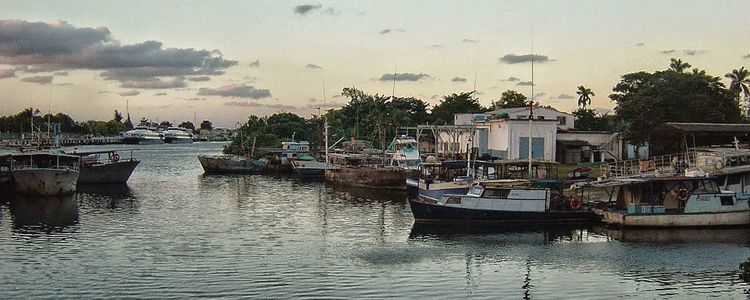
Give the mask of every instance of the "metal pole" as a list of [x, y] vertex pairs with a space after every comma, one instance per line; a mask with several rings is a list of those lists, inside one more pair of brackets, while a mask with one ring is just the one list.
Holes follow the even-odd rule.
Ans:
[[528, 167], [529, 179], [533, 179], [532, 162], [532, 137], [533, 133], [532, 129], [533, 123], [533, 116], [534, 94], [534, 57], [533, 34], [533, 28], [532, 26], [531, 57], [531, 76], [532, 80], [531, 87], [531, 99], [529, 109], [529, 125], [528, 148]]

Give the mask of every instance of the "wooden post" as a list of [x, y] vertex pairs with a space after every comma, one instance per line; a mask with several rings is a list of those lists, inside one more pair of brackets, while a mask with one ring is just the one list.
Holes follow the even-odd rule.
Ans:
[[253, 142], [251, 150], [251, 157], [254, 157], [254, 152], [256, 144], [256, 140], [257, 136], [254, 136], [253, 138]]

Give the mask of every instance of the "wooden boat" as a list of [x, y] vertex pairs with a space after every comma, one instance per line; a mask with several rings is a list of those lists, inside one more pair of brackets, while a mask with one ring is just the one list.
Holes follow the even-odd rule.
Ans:
[[289, 163], [293, 170], [295, 175], [301, 178], [311, 178], [309, 179], [318, 178], [325, 178], [325, 171], [327, 168], [327, 164], [323, 162], [316, 161], [313, 157], [309, 156], [301, 156], [297, 158], [290, 158]]
[[102, 150], [104, 151], [70, 152], [69, 154], [81, 157], [80, 164], [80, 174], [78, 178], [78, 184], [97, 184], [126, 183], [133, 172], [140, 162], [140, 161], [133, 158], [132, 149], [129, 158], [122, 158], [119, 154], [117, 150]]
[[34, 152], [23, 152], [13, 153], [10, 168], [15, 192], [22, 194], [42, 196], [69, 195], [75, 193], [79, 174], [79, 156], [68, 155], [61, 152], [43, 151], [36, 151]]
[[238, 173], [253, 174], [258, 174], [267, 173], [272, 170], [268, 161], [264, 159], [255, 159], [242, 156], [226, 154], [221, 154], [217, 155], [198, 155], [198, 159], [206, 174]]
[[547, 223], [570, 222], [589, 222], [595, 220], [596, 215], [584, 206], [580, 199], [573, 199], [569, 201], [552, 197], [553, 193], [549, 188], [532, 186], [529, 180], [492, 180], [476, 183], [466, 194], [445, 194], [438, 200], [420, 195], [419, 199], [410, 199], [409, 202], [416, 222], [461, 222], [476, 223], [480, 222], [499, 223]]

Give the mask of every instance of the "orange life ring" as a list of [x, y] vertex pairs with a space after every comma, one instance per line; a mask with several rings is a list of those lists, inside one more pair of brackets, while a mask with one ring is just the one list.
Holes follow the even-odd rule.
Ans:
[[717, 161], [714, 166], [716, 170], [721, 170], [723, 167], [724, 166], [722, 161]]
[[649, 170], [656, 169], [656, 165], [654, 161], [652, 160], [651, 159], [648, 163], [648, 166]]
[[113, 153], [110, 157], [111, 161], [116, 162], [118, 162], [120, 158], [119, 154], [115, 153]]
[[689, 195], [688, 190], [683, 188], [677, 191], [677, 196], [680, 201], [685, 201], [688, 199]]
[[575, 196], [571, 198], [569, 202], [569, 205], [572, 210], [577, 210], [581, 209], [582, 205], [582, 201], [580, 197]]

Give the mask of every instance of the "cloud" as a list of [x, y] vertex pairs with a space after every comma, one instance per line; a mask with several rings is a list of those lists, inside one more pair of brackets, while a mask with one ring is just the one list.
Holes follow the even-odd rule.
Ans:
[[319, 4], [312, 5], [314, 4], [307, 4], [303, 5], [299, 5], [294, 7], [294, 13], [301, 15], [306, 15], [314, 10], [320, 9], [323, 6]]
[[536, 98], [540, 98], [546, 95], [546, 93], [545, 92], [542, 92], [534, 94], [535, 99]]
[[516, 84], [516, 85], [521, 86], [530, 86], [535, 85], [530, 81], [521, 81]]
[[478, 40], [471, 39], [465, 38], [467, 39], [463, 39], [462, 42], [465, 43], [477, 43], [480, 41]]
[[563, 93], [562, 93], [555, 97], [550, 98], [552, 99], [573, 99], [577, 98], [575, 96]]
[[50, 23], [38, 22], [29, 22], [22, 20], [0, 20], [0, 64], [13, 65], [27, 72], [69, 70], [77, 69], [102, 70], [101, 77], [122, 82], [157, 79], [155, 77], [171, 77], [195, 75], [222, 75], [225, 69], [237, 64], [237, 61], [224, 59], [220, 51], [214, 50], [199, 50], [191, 48], [165, 48], [160, 41], [148, 41], [132, 44], [123, 44], [112, 37], [108, 28], [104, 27], [91, 28], [83, 27], [75, 27], [63, 21]]
[[685, 49], [684, 51], [683, 49], [683, 54], [690, 56], [692, 56], [706, 53], [707, 52], [706, 50], [694, 49]]
[[315, 64], [307, 64], [306, 67], [308, 69], [321, 69], [323, 68]]
[[237, 84], [228, 85], [222, 86], [218, 88], [200, 88], [198, 94], [198, 95], [213, 96], [246, 98], [259, 99], [269, 97], [271, 97], [271, 92], [267, 89], [257, 89], [252, 86]]
[[195, 77], [191, 77], [187, 78], [189, 81], [198, 82], [210, 81], [212, 79], [208, 76], [199, 76]]
[[742, 58], [746, 59], [750, 58], [750, 54], [745, 54], [747, 55], [743, 55]]
[[318, 109], [318, 108], [322, 109], [326, 109], [339, 108], [345, 105], [345, 103], [333, 102], [328, 102], [324, 104], [323, 103], [313, 104], [309, 104], [304, 107], [308, 108], [313, 109]]
[[165, 96], [168, 94], [165, 92], [158, 92], [153, 95], [155, 96]]
[[259, 68], [260, 66], [260, 61], [258, 60], [254, 60], [256, 61], [252, 61], [248, 66], [252, 68]]
[[142, 80], [125, 81], [120, 84], [120, 87], [125, 88], [150, 89], [157, 89], [180, 88], [186, 86], [185, 79], [184, 77], [176, 77], [169, 80], [163, 80], [158, 78], [154, 78]]
[[34, 76], [28, 77], [21, 79], [22, 82], [26, 82], [42, 84], [43, 85], [52, 83], [53, 77], [53, 76], [49, 75], [51, 76]]
[[467, 80], [466, 78], [460, 77], [455, 77], [450, 80], [453, 82], [466, 82]]
[[67, 76], [70, 74], [66, 71], [61, 71], [59, 72], [54, 72], [53, 75], [58, 76]]
[[426, 79], [433, 78], [429, 75], [424, 73], [417, 73], [419, 74], [411, 73], [395, 73], [395, 77], [393, 73], [386, 73], [381, 76], [378, 80], [383, 81], [394, 81], [392, 80], [401, 81], [417, 81], [422, 79]]
[[135, 96], [140, 94], [140, 91], [136, 90], [128, 90], [130, 91], [125, 91], [118, 93], [118, 95], [123, 96]]
[[291, 105], [281, 104], [266, 104], [265, 107], [274, 109], [283, 110], [287, 110], [296, 109], [297, 107]]
[[334, 16], [340, 14], [340, 12], [336, 10], [332, 7], [328, 7], [322, 12], [323, 14], [334, 15]]
[[439, 44], [434, 44], [430, 45], [427, 47], [435, 49], [439, 49], [443, 48], [443, 45]]
[[228, 101], [223, 104], [227, 106], [248, 107], [260, 107], [264, 106], [263, 104], [255, 102], [243, 101]]
[[645, 43], [643, 42], [638, 42], [640, 43], [636, 43], [635, 46], [645, 46]]
[[668, 50], [663, 50], [659, 51], [659, 53], [664, 54], [671, 54], [676, 52], [676, 50], [672, 49]]
[[392, 29], [388, 28], [380, 31], [379, 34], [383, 35], [386, 34], [396, 32], [405, 32], [405, 30], [400, 28], [394, 28]]
[[312, 97], [313, 98], [309, 98], [308, 101], [310, 103], [316, 103], [321, 101], [316, 98]]
[[0, 69], [0, 79], [15, 77], [15, 70], [11, 69]]
[[192, 101], [205, 101], [206, 99], [207, 98], [196, 97], [193, 97], [189, 98], [185, 98], [185, 100]]
[[512, 54], [508, 54], [498, 59], [500, 63], [512, 64], [525, 63], [533, 61], [537, 63], [541, 63], [548, 62], [549, 60], [548, 56], [544, 55], [533, 54], [520, 55]]
[[513, 82], [520, 81], [520, 78], [515, 77], [511, 76], [506, 79], [504, 80], [506, 81]]

